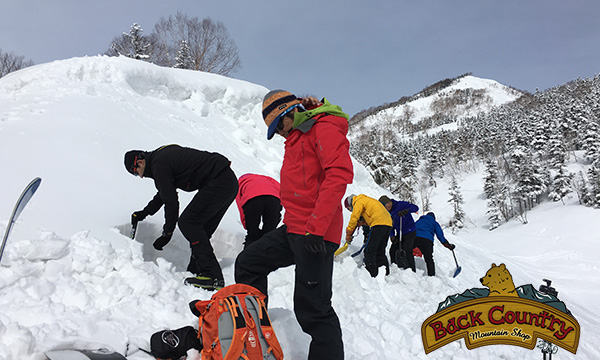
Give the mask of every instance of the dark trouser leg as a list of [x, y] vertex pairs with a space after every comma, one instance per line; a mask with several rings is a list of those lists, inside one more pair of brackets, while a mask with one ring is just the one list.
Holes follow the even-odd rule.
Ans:
[[188, 270], [196, 274], [203, 274], [223, 281], [223, 274], [211, 244], [210, 239], [228, 208], [235, 198], [238, 188], [237, 178], [231, 169], [227, 168], [216, 177], [208, 181], [206, 185], [200, 189], [179, 217], [178, 224], [183, 235], [190, 243], [192, 253]]
[[426, 264], [428, 276], [435, 276], [435, 266], [433, 258], [433, 243], [431, 240], [419, 237], [416, 237], [415, 242], [415, 247], [419, 247], [423, 255]]
[[415, 267], [415, 263], [413, 253], [414, 241], [416, 237], [416, 231], [408, 233], [402, 235], [401, 247], [404, 253], [405, 259], [408, 266], [414, 272], [416, 271]]
[[382, 226], [378, 225], [371, 228], [370, 231], [370, 237], [365, 250], [365, 266], [373, 278], [376, 277], [378, 273], [378, 267], [382, 265], [386, 266], [386, 274], [389, 273], [389, 267], [386, 255], [385, 254], [385, 250], [390, 232], [392, 228], [389, 226]]
[[331, 304], [332, 290], [332, 278], [334, 253], [339, 245], [329, 242], [325, 242], [327, 253], [323, 254], [316, 254], [308, 252], [304, 247], [303, 235], [289, 234], [290, 245], [294, 253], [296, 266], [294, 297], [294, 310], [298, 321], [304, 332], [310, 335], [312, 339], [308, 356], [308, 360], [319, 360], [323, 359], [334, 360], [340, 360], [344, 358], [344, 354], [341, 329], [338, 317]]
[[246, 247], [253, 242], [257, 240], [261, 237], [261, 232], [260, 227], [261, 219], [263, 208], [263, 202], [260, 197], [256, 197], [249, 200], [243, 205], [242, 209], [244, 213], [245, 218], [245, 222], [247, 233], [245, 238], [244, 247]]
[[377, 267], [385, 266], [387, 276], [390, 272], [389, 267], [389, 262], [385, 252], [388, 242], [389, 237], [392, 227], [386, 226], [375, 226], [374, 228], [381, 240], [378, 246], [377, 252], [376, 263]]
[[[247, 232], [245, 239], [244, 247], [255, 241], [268, 232], [274, 230], [281, 220], [281, 206], [280, 201], [276, 196], [264, 195], [253, 198], [249, 200], [243, 205], [242, 209], [244, 213]], [[262, 219], [262, 230], [260, 226]]]
[[396, 259], [396, 255], [398, 251], [400, 248], [400, 241], [395, 241], [397, 242], [393, 242], [390, 248], [389, 252], [390, 258], [392, 263], [398, 264], [399, 263], [397, 257]]
[[263, 218], [262, 219], [263, 223], [262, 232], [263, 235], [277, 228], [277, 227], [281, 221], [281, 217], [282, 206], [279, 198], [272, 196], [264, 196], [266, 204], [263, 214]]
[[277, 229], [266, 234], [258, 240], [247, 246], [244, 249], [237, 257], [235, 263], [235, 279], [236, 283], [243, 283], [254, 287], [266, 295], [268, 294], [267, 274], [282, 267], [286, 267], [294, 264], [294, 258], [293, 253], [289, 245], [286, 226], [282, 226]]
[[365, 244], [368, 240], [370, 232], [370, 227], [367, 225], [362, 225], [363, 237], [363, 241]]

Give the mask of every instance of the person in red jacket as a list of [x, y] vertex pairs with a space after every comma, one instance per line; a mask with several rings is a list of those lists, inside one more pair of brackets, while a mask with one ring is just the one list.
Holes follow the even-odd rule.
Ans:
[[312, 360], [320, 359], [339, 360], [344, 358], [342, 335], [339, 319], [331, 304], [334, 251], [339, 247], [343, 230], [342, 198], [353, 179], [353, 167], [349, 152], [349, 143], [346, 137], [348, 130], [348, 115], [325, 99], [318, 101], [315, 97], [298, 98], [289, 92], [281, 90], [273, 90], [263, 98], [263, 119], [268, 127], [267, 138], [271, 139], [275, 133], [285, 138], [285, 150], [280, 176], [281, 191], [280, 196], [285, 212], [282, 226], [268, 233], [247, 247], [238, 255], [235, 265], [235, 282], [251, 285], [267, 295], [267, 275], [279, 268], [295, 264], [294, 301], [294, 312], [301, 327], [311, 338], [308, 358]]
[[[280, 189], [280, 185], [278, 181], [270, 177], [262, 175], [248, 173], [241, 176], [238, 181], [239, 185], [239, 190], [235, 200], [239, 211], [241, 221], [243, 226], [247, 231], [244, 244], [244, 248], [270, 231], [274, 230], [281, 221], [281, 213], [282, 207], [279, 197]], [[262, 221], [262, 229], [260, 226]]]

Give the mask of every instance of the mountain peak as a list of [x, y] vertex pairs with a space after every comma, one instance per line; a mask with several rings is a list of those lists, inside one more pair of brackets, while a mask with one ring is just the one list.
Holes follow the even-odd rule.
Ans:
[[[383, 105], [355, 115], [351, 120], [353, 127], [353, 135], [359, 136], [361, 131], [356, 129], [372, 126], [376, 124], [381, 125], [388, 124], [402, 129], [419, 131], [431, 127], [421, 125], [424, 121], [429, 125], [436, 126], [451, 123], [466, 117], [476, 116], [482, 113], [486, 113], [494, 107], [516, 100], [524, 93], [501, 84], [493, 80], [480, 78], [467, 73], [458, 77], [445, 79], [427, 87], [413, 96], [400, 98], [397, 102]], [[398, 123], [408, 123], [415, 126], [394, 126]]]

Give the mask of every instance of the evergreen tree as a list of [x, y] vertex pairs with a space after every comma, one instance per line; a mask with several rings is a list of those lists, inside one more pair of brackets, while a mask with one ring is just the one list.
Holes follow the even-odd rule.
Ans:
[[550, 189], [549, 198], [554, 201], [562, 200], [567, 194], [571, 192], [571, 182], [573, 177], [566, 168], [567, 154], [566, 148], [563, 142], [562, 132], [554, 132], [551, 136], [548, 144], [550, 160], [550, 167], [555, 174], [550, 185]]
[[149, 57], [148, 52], [148, 48], [150, 45], [144, 38], [142, 35], [143, 30], [141, 28], [138, 24], [134, 23], [131, 27], [129, 34], [125, 34], [130, 40], [132, 45], [133, 53], [126, 56], [139, 60], [142, 59], [146, 59]]
[[435, 177], [438, 176], [442, 177], [444, 174], [443, 168], [444, 162], [444, 157], [442, 156], [440, 148], [438, 142], [434, 139], [429, 140], [429, 146], [426, 157], [425, 168], [424, 167], [425, 173], [428, 177], [429, 184], [435, 187], [436, 185]]
[[486, 174], [484, 186], [484, 190], [487, 200], [488, 211], [487, 212], [490, 223], [490, 231], [498, 227], [502, 221], [501, 216], [506, 220], [510, 219], [509, 207], [506, 200], [508, 198], [507, 189], [500, 177], [498, 166], [496, 161], [492, 159], [488, 159], [486, 162]]
[[592, 199], [590, 191], [587, 180], [583, 172], [579, 171], [575, 177], [574, 175], [573, 185], [578, 196], [579, 202], [580, 204], [588, 206], [592, 206]]
[[590, 189], [588, 195], [591, 201], [590, 202], [592, 206], [596, 208], [600, 208], [600, 161], [596, 161], [588, 170], [588, 177], [590, 185]]
[[106, 54], [113, 56], [125, 56], [136, 59], [149, 59], [150, 40], [142, 35], [143, 30], [141, 28], [138, 24], [134, 23], [131, 27], [129, 33], [124, 33], [119, 37], [113, 39], [110, 49]]
[[556, 201], [562, 200], [564, 204], [563, 198], [571, 192], [571, 187], [573, 178], [573, 174], [569, 173], [568, 169], [563, 165], [558, 171], [553, 180], [551, 185], [552, 189], [548, 196], [551, 200]]
[[535, 129], [533, 139], [531, 145], [537, 153], [537, 158], [542, 159], [543, 155], [547, 152], [547, 146], [549, 138], [549, 123], [547, 117], [536, 112], [530, 116], [529, 120], [534, 123]]
[[600, 134], [598, 124], [594, 121], [587, 120], [584, 124], [581, 133], [580, 131], [581, 136], [582, 148], [585, 152], [585, 158], [589, 161], [595, 161], [596, 159], [600, 159]]
[[176, 64], [172, 67], [182, 69], [193, 69], [194, 64], [190, 54], [190, 50], [186, 40], [181, 40], [179, 50], [175, 59]]
[[457, 228], [461, 228], [464, 226], [464, 222], [466, 215], [461, 205], [465, 203], [461, 193], [459, 184], [455, 177], [452, 177], [451, 185], [449, 191], [450, 199], [447, 201], [452, 204], [453, 210], [453, 216], [450, 221], [450, 225], [454, 234]]
[[417, 183], [418, 183], [417, 177], [418, 159], [416, 151], [410, 146], [408, 144], [400, 143], [399, 148], [398, 158], [399, 178], [395, 179], [399, 183], [397, 187], [397, 193], [402, 200], [414, 203], [416, 200], [415, 196]]
[[515, 209], [520, 221], [527, 224], [526, 212], [532, 208], [535, 204], [539, 204], [543, 193], [547, 187], [539, 167], [534, 165], [532, 160], [532, 156], [528, 149], [520, 145], [516, 145], [511, 154], [511, 165], [516, 186], [513, 194], [513, 198], [516, 203]]

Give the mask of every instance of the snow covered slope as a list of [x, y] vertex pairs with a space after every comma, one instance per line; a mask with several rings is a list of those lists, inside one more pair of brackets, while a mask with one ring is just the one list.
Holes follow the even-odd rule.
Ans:
[[[8, 242], [0, 268], [0, 360], [43, 359], [43, 351], [72, 347], [107, 347], [127, 354], [128, 359], [149, 359], [138, 347], [147, 348], [152, 332], [194, 324], [197, 320], [187, 307], [190, 300], [210, 298], [210, 292], [182, 285], [189, 254], [188, 244], [178, 231], [163, 252], [156, 252], [150, 243], [159, 235], [163, 220], [161, 211], [141, 224], [135, 242], [128, 239], [130, 214], [142, 208], [155, 193], [153, 181], [130, 176], [123, 167], [123, 153], [130, 149], [153, 149], [170, 142], [222, 153], [230, 159], [237, 175], [252, 172], [278, 177], [283, 151], [282, 138], [266, 141], [266, 130], [260, 114], [262, 96], [269, 90], [261, 86], [212, 74], [165, 68], [126, 58], [90, 57], [59, 61], [28, 68], [0, 79], [0, 232], [4, 230], [17, 197], [29, 181], [39, 175], [44, 182], [21, 215]], [[598, 261], [599, 235], [593, 225], [598, 215], [594, 209], [554, 203], [538, 207], [529, 216], [529, 225], [511, 222], [492, 232], [487, 232], [480, 172], [460, 179], [470, 222], [464, 231], [446, 236], [457, 245], [456, 253], [463, 270], [457, 279], [449, 276], [456, 268], [450, 251], [436, 245], [437, 276], [430, 278], [423, 275], [424, 264], [419, 260], [417, 274], [395, 268], [390, 276], [373, 279], [348, 255], [360, 246], [360, 240], [335, 262], [333, 304], [340, 317], [344, 335], [346, 359], [473, 359], [542, 357], [539, 351], [506, 346], [491, 346], [470, 350], [459, 340], [425, 356], [419, 327], [446, 297], [477, 286], [492, 262], [505, 262], [518, 285], [531, 283], [537, 287], [548, 276], [583, 328], [577, 357], [562, 350], [555, 356], [560, 359], [599, 359], [600, 353], [593, 342], [600, 337]], [[292, 310], [293, 268], [285, 268], [270, 275], [270, 314], [287, 359], [306, 359], [309, 340], [296, 323]], [[212, 240], [228, 284], [233, 282], [233, 263], [245, 237], [236, 208], [232, 205]], [[377, 197], [388, 192], [376, 185], [362, 166], [355, 163], [355, 180], [347, 192]], [[450, 216], [445, 185], [441, 182], [431, 200], [442, 224]], [[186, 205], [190, 195], [180, 193], [180, 200]]]

